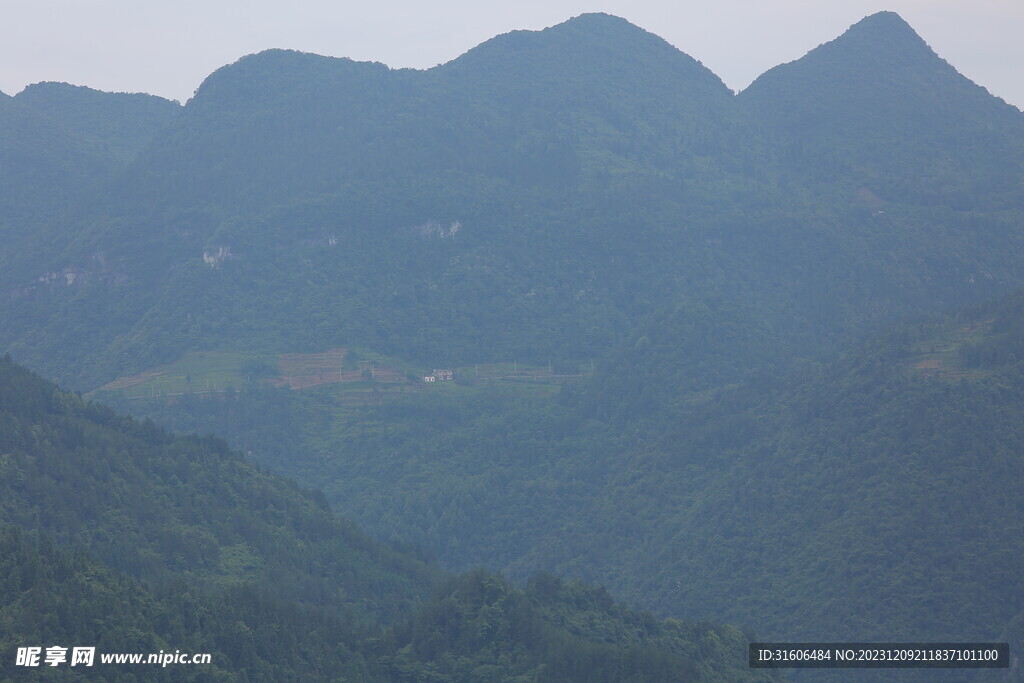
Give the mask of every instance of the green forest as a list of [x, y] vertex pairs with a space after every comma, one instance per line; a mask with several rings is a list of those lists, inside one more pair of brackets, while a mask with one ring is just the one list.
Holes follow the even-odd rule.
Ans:
[[[485, 569], [456, 576], [423, 559], [376, 542], [333, 515], [321, 496], [254, 467], [216, 438], [174, 437], [147, 422], [138, 422], [61, 390], [5, 359], [0, 362], [0, 431], [4, 446], [0, 539], [3, 586], [0, 618], [5, 677], [16, 674], [10, 654], [19, 646], [66, 644], [94, 645], [100, 652], [152, 652], [178, 650], [211, 653], [213, 666], [190, 671], [145, 669], [146, 680], [561, 680], [774, 680], [746, 669], [746, 636], [734, 627], [658, 618], [617, 604], [606, 590], [540, 573], [522, 588]], [[100, 667], [82, 674], [105, 680], [137, 680], [131, 671]]]

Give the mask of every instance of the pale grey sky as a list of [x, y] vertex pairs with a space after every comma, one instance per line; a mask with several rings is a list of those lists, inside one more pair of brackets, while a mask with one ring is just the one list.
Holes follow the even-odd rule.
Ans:
[[147, 92], [185, 102], [210, 72], [247, 54], [275, 47], [384, 63], [394, 67], [424, 68], [448, 61], [495, 35], [517, 29], [540, 29], [584, 12], [600, 11], [618, 15], [658, 35], [706, 65], [737, 91], [770, 67], [798, 58], [819, 44], [831, 40], [864, 16], [882, 10], [896, 11], [943, 57], [962, 73], [1018, 107], [1024, 107], [1024, 3], [1019, 0], [743, 0], [588, 0], [522, 0], [517, 3], [489, 3], [470, 0], [348, 2], [344, 0], [177, 0], [173, 3], [148, 0], [0, 0], [0, 90], [12, 96], [30, 83], [46, 80], [63, 81], [109, 91]]

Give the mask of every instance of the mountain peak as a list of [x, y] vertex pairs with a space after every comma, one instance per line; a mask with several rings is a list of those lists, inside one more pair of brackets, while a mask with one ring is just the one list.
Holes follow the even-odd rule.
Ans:
[[943, 68], [952, 72], [952, 68], [940, 58], [899, 14], [889, 11], [883, 11], [867, 16], [854, 24], [838, 37], [815, 48], [799, 59], [773, 68], [754, 81], [750, 89], [756, 91], [760, 81], [769, 80], [792, 69], [809, 70], [803, 77], [820, 75], [819, 71], [832, 70], [839, 66], [845, 69], [854, 68], [862, 72], [869, 71], [882, 78], [887, 78], [896, 70], [907, 68]]
[[625, 33], [624, 28], [642, 30], [624, 20], [607, 14], [591, 13], [580, 15], [549, 27], [537, 30], [527, 29], [514, 30], [492, 37], [442, 66], [462, 66], [468, 62], [472, 63], [489, 60], [499, 56], [505, 59], [513, 58], [517, 54], [564, 46], [568, 42], [584, 41], [590, 42], [600, 35], [607, 36], [610, 32]]
[[932, 59], [938, 59], [936, 54], [905, 20], [895, 12], [883, 11], [866, 17], [853, 25], [838, 38], [822, 47], [830, 46], [834, 49], [845, 49], [860, 50], [866, 52], [860, 57], [868, 59], [895, 59], [901, 62], [914, 57]]
[[550, 29], [573, 30], [585, 30], [589, 31], [602, 30], [613, 30], [622, 32], [643, 33], [653, 36], [643, 29], [618, 16], [601, 12], [582, 13], [555, 25]]
[[211, 105], [240, 110], [260, 102], [287, 100], [296, 96], [296, 91], [314, 92], [319, 89], [331, 91], [347, 87], [358, 90], [363, 80], [386, 77], [390, 70], [386, 65], [375, 62], [358, 62], [348, 58], [331, 57], [293, 50], [274, 48], [245, 56], [216, 70], [204, 80], [187, 106], [193, 110]]
[[677, 88], [681, 82], [731, 94], [719, 78], [699, 62], [676, 48], [660, 37], [620, 17], [603, 13], [585, 13], [541, 30], [517, 30], [494, 37], [439, 68], [450, 73], [477, 73], [492, 82], [499, 77], [513, 81], [524, 77], [535, 86], [550, 81], [564, 84], [567, 78], [595, 78], [603, 82], [618, 77], [633, 83], [658, 75], [671, 78]]
[[876, 13], [865, 17], [861, 20], [850, 27], [848, 31], [857, 30], [899, 31], [917, 35], [913, 29], [898, 13], [891, 11], [880, 11]]
[[[910, 159], [919, 166], [952, 164], [962, 171], [968, 168], [978, 184], [996, 168], [1017, 169], [1024, 122], [1019, 112], [968, 79], [935, 53], [898, 14], [882, 11], [858, 22], [837, 38], [810, 51], [800, 59], [768, 70], [739, 95], [738, 100], [791, 148], [816, 148], [818, 157], [799, 157], [801, 167], [825, 168], [827, 158], [842, 158], [849, 169], [861, 164], [860, 178], [873, 178], [877, 187], [887, 187], [893, 196], [915, 196], [915, 201], [944, 202], [956, 197], [955, 183], [941, 189], [934, 178], [909, 190]], [[969, 206], [969, 202], [958, 200], [957, 206]]]
[[777, 88], [783, 84], [797, 89], [818, 88], [830, 90], [838, 83], [858, 83], [872, 91], [887, 87], [897, 90], [927, 82], [929, 87], [948, 86], [952, 81], [965, 80], [949, 64], [938, 56], [916, 32], [896, 12], [884, 11], [866, 17], [853, 25], [840, 36], [813, 49], [800, 59], [774, 67], [755, 80], [742, 94], [748, 99], [758, 99], [763, 91]]

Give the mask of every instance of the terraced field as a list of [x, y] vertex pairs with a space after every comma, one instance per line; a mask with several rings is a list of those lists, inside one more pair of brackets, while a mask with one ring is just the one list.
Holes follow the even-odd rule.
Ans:
[[222, 393], [230, 389], [240, 390], [254, 383], [266, 382], [271, 385], [299, 390], [325, 385], [341, 384], [340, 391], [354, 394], [342, 403], [357, 403], [366, 401], [373, 385], [379, 389], [423, 391], [451, 391], [455, 386], [497, 381], [519, 384], [532, 391], [545, 389], [554, 390], [557, 385], [578, 380], [588, 372], [554, 372], [552, 365], [527, 365], [515, 361], [480, 364], [452, 369], [455, 381], [422, 382], [421, 378], [433, 370], [396, 368], [396, 363], [377, 358], [360, 359], [346, 348], [340, 347], [317, 353], [289, 353], [276, 356], [214, 351], [190, 352], [174, 363], [131, 376], [119, 378], [90, 392], [90, 396], [98, 398], [113, 395], [126, 399], [141, 399], [180, 396], [186, 393], [199, 394]]

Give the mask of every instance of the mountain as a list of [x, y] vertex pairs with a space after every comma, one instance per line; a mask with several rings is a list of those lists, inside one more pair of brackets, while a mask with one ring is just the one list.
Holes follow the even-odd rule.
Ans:
[[[621, 680], [622, 675], [653, 681], [684, 675], [710, 681], [767, 680], [746, 671], [746, 635], [731, 627], [666, 621], [615, 604], [606, 591], [541, 574], [524, 591], [482, 571], [455, 578], [371, 539], [332, 515], [320, 497], [253, 467], [214, 438], [171, 437], [148, 423], [138, 423], [58, 389], [5, 359], [0, 360], [0, 464], [4, 475], [0, 501], [0, 644], [6, 647], [94, 646], [99, 653], [210, 653], [209, 665], [149, 672], [158, 680], [324, 680], [351, 677], [361, 680], [421, 680], [440, 671], [453, 680]], [[105, 665], [86, 672], [106, 680], [132, 680], [136, 667]], [[5, 662], [4, 673], [35, 674]]]
[[[655, 154], [659, 166], [678, 166], [685, 145], [690, 155], [728, 140], [726, 122], [733, 118], [730, 91], [711, 72], [664, 41], [620, 19], [604, 15], [585, 15], [543, 31], [521, 31], [492, 39], [446, 65], [425, 71], [393, 70], [381, 65], [280, 50], [250, 55], [211, 74], [185, 108], [185, 115], [139, 162], [132, 174], [156, 184], [152, 189], [132, 186], [132, 193], [158, 193], [161, 200], [246, 207], [346, 190], [347, 183], [374, 181], [406, 193], [408, 183], [453, 174], [457, 182], [472, 182], [477, 175], [531, 186], [569, 188], [579, 183], [578, 172], [588, 174], [588, 155], [598, 146], [607, 157], [601, 165], [607, 174], [609, 161], [644, 139], [644, 147], [621, 160], [621, 173], [652, 163], [638, 152]], [[193, 172], [191, 177], [172, 179], [168, 171], [184, 162]], [[678, 129], [666, 139], [665, 126]]]
[[[125, 166], [103, 176], [101, 188], [39, 231], [24, 229], [30, 256], [0, 275], [0, 348], [69, 385], [180, 430], [221, 433], [261, 464], [323, 490], [331, 505], [380, 538], [425, 546], [450, 568], [489, 566], [525, 582], [538, 568], [599, 581], [643, 605], [694, 618], [720, 614], [780, 637], [986, 637], [1014, 630], [1020, 608], [995, 593], [1019, 589], [998, 546], [975, 543], [1017, 515], [1012, 494], [1017, 443], [1015, 375], [971, 371], [959, 360], [952, 374], [924, 372], [937, 360], [903, 339], [915, 336], [983, 358], [1004, 353], [982, 325], [970, 345], [956, 332], [977, 322], [946, 321], [915, 331], [906, 321], [990, 299], [1024, 286], [1020, 203], [1021, 114], [955, 73], [896, 16], [882, 12], [795, 63], [774, 69], [737, 97], [699, 63], [636, 26], [607, 15], [585, 15], [546, 30], [502, 35], [446, 65], [418, 72], [278, 50], [248, 56], [213, 73], [190, 102]], [[197, 581], [221, 580], [209, 555], [187, 563], [171, 551], [186, 542], [150, 549], [167, 572], [194, 565]], [[486, 600], [452, 606], [451, 614], [475, 620], [475, 607], [520, 604], [479, 576], [472, 591]], [[214, 519], [180, 536], [227, 540]], [[890, 461], [900, 472], [927, 471], [927, 482], [878, 476]], [[945, 533], [974, 558], [935, 554]], [[450, 368], [458, 381], [419, 382], [425, 373]], [[211, 463], [238, 461], [218, 444]], [[422, 656], [444, 658], [446, 649], [423, 646]], [[879, 538], [893, 551], [863, 550]], [[238, 498], [261, 496], [238, 483]], [[889, 583], [865, 586], [872, 571]], [[165, 448], [191, 452], [188, 439]], [[304, 363], [313, 379], [291, 376]], [[401, 635], [401, 650], [420, 641]]]
[[[871, 94], [869, 131], [909, 113], [933, 119], [930, 106], [906, 109], [923, 96], [957, 114], [906, 137], [912, 169], [886, 163], [887, 146], [871, 146], [861, 125], [856, 139], [832, 138], [833, 124], [787, 125], [769, 95], [788, 70], [768, 74], [737, 99], [700, 63], [626, 21], [605, 15], [584, 15], [547, 30], [501, 35], [443, 66], [419, 72], [279, 50], [250, 55], [213, 73], [176, 117], [75, 216], [67, 216], [17, 272], [0, 274], [6, 316], [24, 322], [0, 333], [0, 345], [83, 391], [208, 348], [272, 354], [353, 346], [425, 367], [518, 359], [534, 362], [592, 360], [678, 301], [723, 301], [769, 331], [754, 365], [775, 366], [781, 357], [820, 357], [904, 314], [979, 301], [1019, 285], [1020, 210], [1000, 188], [1014, 186], [1016, 167], [997, 156], [967, 154], [944, 127], [988, 120], [987, 148], [1017, 149], [1022, 116], [955, 74], [897, 19], [882, 14], [805, 58], [865, 77], [902, 63], [898, 82], [880, 93], [862, 93], [829, 74], [822, 76], [822, 121], [846, 112], [850, 101]], [[934, 173], [974, 187], [975, 205], [926, 202], [908, 180]], [[846, 171], [822, 174], [791, 158], [782, 129], [808, 131], [801, 143], [811, 155], [843, 156]], [[868, 182], [887, 173], [904, 185]], [[874, 56], [872, 41], [892, 46]]]
[[54, 267], [55, 256], [74, 239], [68, 226], [80, 227], [84, 216], [92, 214], [97, 197], [103, 195], [112, 175], [149, 141], [155, 132], [169, 123], [179, 108], [177, 104], [153, 96], [104, 93], [87, 88], [55, 83], [42, 83], [30, 86], [13, 98], [0, 93], [0, 234], [4, 239], [0, 251], [0, 265], [6, 282], [20, 282], [22, 286], [40, 277], [64, 279], [68, 273]]
[[[440, 68], [417, 72], [278, 50], [249, 56], [212, 74], [180, 114], [111, 184], [99, 210], [87, 212], [39, 273], [75, 273], [73, 287], [41, 286], [25, 279], [10, 282], [17, 317], [31, 318], [30, 331], [5, 343], [27, 361], [47, 363], [54, 345], [75, 360], [47, 370], [84, 389], [129, 370], [171, 360], [188, 346], [236, 346], [241, 338], [253, 349], [270, 352], [294, 343], [311, 350], [344, 342], [429, 364], [489, 358], [496, 354], [534, 359], [592, 357], [627, 330], [636, 315], [680, 287], [679, 279], [701, 280], [707, 269], [678, 268], [678, 260], [689, 251], [706, 258], [706, 217], [690, 230], [678, 230], [682, 204], [710, 214], [732, 211], [730, 184], [748, 190], [739, 159], [745, 158], [730, 92], [710, 72], [660, 39], [613, 17], [585, 16], [527, 38], [497, 39]], [[83, 315], [105, 321], [88, 329], [47, 322]], [[516, 86], [496, 94], [491, 82], [506, 82], [514, 69]], [[291, 294], [299, 282], [313, 285], [298, 301]], [[514, 107], [507, 91], [532, 94]], [[519, 61], [495, 57], [515, 48]], [[660, 263], [643, 279], [636, 274], [651, 263]], [[223, 254], [212, 269], [203, 256]]]
[[428, 595], [433, 586], [430, 568], [378, 545], [346, 523], [335, 519], [323, 500], [271, 475], [262, 473], [216, 439], [173, 438], [149, 423], [136, 423], [60, 390], [13, 364], [8, 357], [0, 366], [0, 409], [4, 416], [4, 477], [0, 522], [45, 533], [59, 543], [85, 548], [114, 569], [154, 581], [177, 576], [199, 586], [231, 585], [251, 581], [274, 586], [280, 596], [341, 614], [347, 610], [358, 616], [394, 619], [403, 609]]
[[79, 137], [66, 130], [55, 121], [37, 113], [10, 96], [0, 93], [0, 205], [3, 209], [3, 221], [0, 225], [6, 235], [19, 238], [22, 231], [28, 231], [30, 225], [67, 208], [71, 201], [78, 198], [78, 191], [107, 170], [106, 161], [100, 153]]
[[[216, 595], [181, 582], [156, 586], [119, 574], [81, 552], [70, 552], [47, 537], [3, 525], [0, 529], [0, 582], [4, 597], [0, 604], [0, 644], [10, 653], [26, 647], [39, 647], [41, 662], [48, 647], [67, 647], [67, 658], [54, 672], [15, 665], [13, 654], [0, 667], [10, 680], [40, 680], [45, 675], [64, 674], [74, 680], [131, 681], [143, 670], [146, 680], [256, 680], [321, 679], [332, 674], [368, 678], [366, 660], [350, 648], [358, 648], [359, 635], [349, 624], [313, 610], [298, 608], [250, 586], [233, 586]], [[210, 661], [199, 666], [103, 664], [102, 656], [122, 653], [156, 654], [209, 654]], [[70, 666], [72, 647], [95, 647], [93, 667]]]
[[[714, 613], [770, 638], [811, 641], [824, 636], [866, 641], [993, 640], [1020, 620], [1020, 587], [1015, 568], [1024, 540], [1018, 491], [1023, 473], [1017, 454], [1024, 438], [1017, 417], [1024, 406], [1019, 329], [1024, 329], [1024, 294], [994, 303], [899, 327], [822, 368], [802, 370], [781, 381], [765, 377], [683, 394], [676, 376], [657, 379], [676, 333], [690, 338], [690, 327], [673, 324], [647, 330], [650, 345], [629, 345], [593, 379], [551, 399], [480, 386], [445, 398], [410, 395], [344, 411], [325, 407], [340, 400], [337, 392], [241, 392], [229, 402], [194, 397], [172, 410], [148, 403], [153, 416], [176, 419], [257, 445], [267, 463], [306, 482], [322, 484], [333, 505], [382, 536], [427, 546], [445, 566], [461, 568], [484, 562], [522, 580], [539, 569], [599, 582], [659, 613], [695, 618]], [[271, 444], [264, 435], [277, 432], [302, 435], [302, 456]], [[734, 327], [707, 331], [727, 340]]]
[[1021, 208], [1024, 195], [1013, 179], [1020, 177], [1024, 139], [1024, 119], [1020, 111], [967, 79], [941, 58], [894, 12], [880, 12], [863, 19], [838, 38], [815, 49], [800, 59], [768, 70], [738, 96], [738, 101], [768, 129], [782, 158], [796, 171], [824, 178], [844, 178], [868, 202], [882, 208], [885, 201], [906, 202], [959, 210]]
[[776, 672], [766, 674], [748, 669], [746, 656], [748, 636], [736, 629], [707, 623], [689, 624], [670, 619], [663, 621], [616, 606], [606, 591], [542, 574], [529, 582], [524, 591], [515, 590], [504, 579], [476, 570], [454, 581], [414, 618], [389, 632], [390, 656], [384, 657], [386, 680], [418, 681], [428, 677], [450, 680], [608, 681], [636, 680], [769, 681], [785, 679]]
[[735, 144], [741, 119], [732, 103], [732, 92], [706, 67], [659, 38], [617, 17], [604, 14], [585, 14], [542, 31], [516, 31], [493, 38], [456, 59], [429, 72], [453, 92], [464, 91], [477, 102], [476, 108], [504, 129], [501, 137], [514, 136], [504, 151], [520, 168], [518, 174], [532, 184], [555, 184], [558, 188], [595, 184], [607, 190], [608, 175], [626, 177], [649, 172], [650, 166], [662, 173], [694, 174], [694, 159], [749, 154], [748, 145]]
[[52, 261], [56, 245], [67, 243], [67, 214], [80, 211], [84, 200], [100, 187], [111, 169], [110, 159], [93, 143], [63, 126], [59, 122], [26, 106], [16, 98], [0, 93], [0, 274], [6, 285], [23, 286], [41, 275], [42, 265]]
[[28, 86], [14, 97], [16, 101], [59, 123], [65, 129], [93, 143], [119, 164], [126, 165], [136, 154], [147, 146], [155, 134], [171, 123], [182, 108], [175, 102], [147, 94], [109, 93], [65, 83], [44, 82]]
[[[1024, 386], [1012, 333], [1021, 325], [1021, 294], [939, 318], [905, 324], [816, 372], [801, 373], [780, 384], [755, 382], [668, 404], [666, 420], [634, 418], [631, 425], [649, 431], [618, 455], [629, 463], [614, 474], [577, 523], [565, 526], [531, 558], [552, 562], [559, 572], [614, 556], [636, 570], [634, 588], [659, 604], [677, 603], [683, 614], [712, 611], [783, 638], [813, 640], [825, 632], [848, 639], [995, 638], [1020, 617], [1012, 560], [1024, 538], [1020, 505], [1014, 492], [1023, 473], [1016, 454], [1023, 436], [1016, 421]], [[565, 548], [596, 529], [620, 529], [618, 549], [608, 545], [616, 535], [605, 532], [569, 551]], [[672, 401], [667, 390], [654, 398]]]

